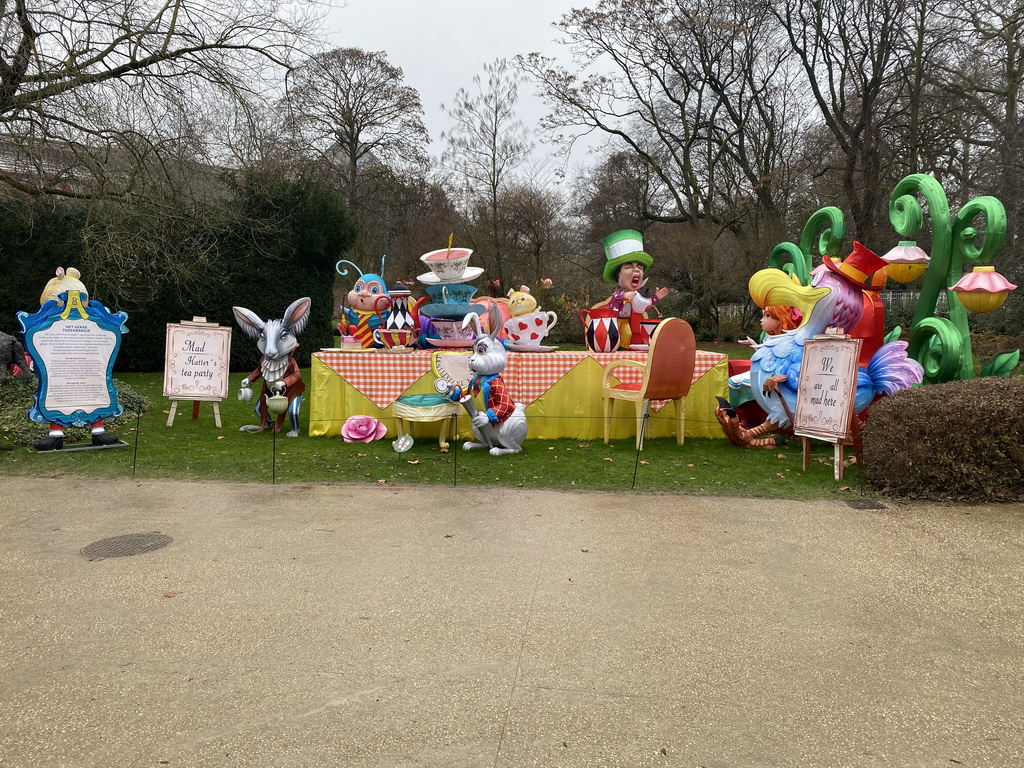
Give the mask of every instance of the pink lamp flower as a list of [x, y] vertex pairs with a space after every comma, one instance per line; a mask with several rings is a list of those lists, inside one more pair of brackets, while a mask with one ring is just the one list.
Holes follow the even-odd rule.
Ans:
[[387, 428], [383, 423], [373, 417], [356, 415], [348, 418], [342, 428], [341, 432], [345, 442], [363, 442], [367, 443], [382, 438], [386, 434]]
[[930, 260], [928, 254], [913, 241], [900, 241], [898, 245], [881, 257], [888, 263], [885, 271], [890, 278], [898, 282], [905, 283], [910, 282], [924, 273]]
[[993, 311], [1003, 304], [1009, 292], [1017, 287], [996, 271], [992, 265], [975, 266], [973, 272], [964, 275], [952, 288], [957, 294], [962, 305], [971, 311], [981, 313]]

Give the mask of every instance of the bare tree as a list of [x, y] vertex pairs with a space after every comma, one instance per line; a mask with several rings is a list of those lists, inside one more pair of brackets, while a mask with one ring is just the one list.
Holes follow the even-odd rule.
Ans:
[[565, 200], [554, 187], [525, 181], [511, 186], [504, 192], [500, 207], [507, 239], [506, 254], [511, 263], [510, 278], [513, 282], [523, 281], [535, 287], [543, 278], [563, 277], [551, 271], [574, 249], [574, 237], [568, 225]]
[[[594, 198], [584, 209], [599, 219], [641, 229], [654, 252], [658, 270], [667, 270], [714, 327], [721, 282], [714, 282], [716, 243], [727, 233], [761, 230], [781, 232], [786, 198], [793, 186], [792, 158], [804, 119], [791, 105], [797, 90], [784, 39], [766, 4], [741, 0], [606, 0], [593, 9], [575, 9], [557, 24], [574, 61], [572, 67], [560, 67], [551, 59], [534, 54], [518, 59], [519, 65], [539, 84], [551, 111], [543, 125], [567, 144], [586, 132], [600, 131], [612, 140], [610, 163], [596, 179], [605, 191], [617, 188], [629, 196], [618, 203]], [[642, 166], [630, 169], [622, 153], [633, 155]], [[652, 223], [676, 225], [682, 237]], [[757, 219], [775, 222], [770, 226], [752, 224]], [[622, 171], [633, 174], [632, 181], [623, 178]]]
[[850, 211], [855, 236], [870, 242], [880, 238], [882, 202], [886, 200], [886, 171], [891, 160], [884, 138], [884, 127], [893, 124], [906, 106], [898, 97], [904, 73], [900, 58], [904, 53], [904, 27], [908, 19], [908, 0], [789, 0], [770, 6], [785, 30], [792, 49], [803, 69], [813, 102], [834, 143], [845, 207]]
[[429, 136], [423, 122], [423, 112], [418, 91], [404, 83], [403, 70], [389, 63], [383, 52], [368, 52], [355, 48], [343, 48], [312, 56], [291, 74], [288, 94], [282, 103], [286, 120], [302, 150], [312, 153], [343, 173], [350, 206], [355, 212], [365, 197], [359, 188], [361, 176], [372, 179], [371, 166], [384, 166], [394, 173], [403, 165], [425, 166]]
[[281, 0], [180, 0], [150, 3], [99, 3], [88, 0], [61, 0], [32, 4], [24, 0], [0, 0], [0, 128], [6, 135], [0, 181], [24, 191], [71, 196], [104, 194], [124, 196], [137, 191], [166, 167], [167, 155], [180, 153], [183, 146], [201, 160], [212, 151], [205, 143], [204, 129], [215, 117], [223, 97], [239, 103], [256, 97], [291, 65], [297, 46], [309, 44], [320, 20]]
[[516, 180], [516, 172], [526, 161], [532, 148], [524, 126], [515, 114], [521, 77], [510, 68], [506, 60], [498, 60], [484, 67], [485, 83], [479, 74], [473, 78], [474, 93], [462, 88], [457, 92], [452, 107], [442, 107], [455, 122], [455, 126], [441, 135], [448, 144], [443, 155], [443, 163], [461, 178], [464, 186], [463, 207], [476, 221], [475, 230], [483, 235], [475, 245], [489, 273], [503, 287], [509, 275], [509, 269], [505, 262], [507, 241], [503, 236], [501, 209], [502, 193]]
[[[779, 170], [792, 150], [792, 135], [786, 133], [788, 88], [785, 79], [786, 54], [763, 4], [732, 1], [606, 0], [593, 9], [576, 9], [557, 23], [573, 59], [573, 67], [560, 67], [551, 59], [534, 54], [518, 59], [519, 65], [537, 81], [552, 111], [543, 125], [566, 143], [587, 132], [602, 131], [620, 148], [633, 152], [649, 166], [667, 197], [651, 196], [647, 201], [663, 203], [642, 212], [646, 220], [682, 223], [703, 220], [722, 229], [737, 226], [755, 205], [766, 211], [774, 208]], [[581, 78], [579, 71], [593, 72]]]
[[993, 194], [1003, 202], [1007, 213], [1007, 244], [1013, 249], [1019, 266], [1020, 215], [1024, 215], [1024, 123], [1021, 118], [1024, 107], [1024, 5], [1010, 0], [988, 0], [972, 3], [957, 1], [944, 6], [944, 15], [951, 24], [967, 24], [971, 34], [965, 38], [962, 34], [957, 56], [942, 70], [944, 91], [949, 102], [962, 106], [957, 112], [960, 144], [964, 158], [962, 199], [966, 199], [978, 193]]

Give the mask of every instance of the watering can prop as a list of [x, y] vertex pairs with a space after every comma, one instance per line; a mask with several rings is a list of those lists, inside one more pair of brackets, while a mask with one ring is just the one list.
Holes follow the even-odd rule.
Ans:
[[606, 308], [592, 308], [580, 310], [580, 319], [586, 330], [586, 342], [588, 349], [594, 352], [606, 353], [615, 352], [620, 344], [620, 337], [618, 325], [618, 311]]

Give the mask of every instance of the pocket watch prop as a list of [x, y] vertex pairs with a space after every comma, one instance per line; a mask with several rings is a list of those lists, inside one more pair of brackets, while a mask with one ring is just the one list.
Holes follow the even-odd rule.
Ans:
[[298, 346], [297, 337], [304, 329], [308, 321], [311, 303], [310, 298], [301, 298], [289, 305], [281, 319], [263, 320], [250, 310], [237, 306], [232, 308], [236, 320], [245, 335], [256, 340], [260, 356], [259, 367], [242, 380], [238, 399], [247, 402], [252, 400], [251, 382], [263, 378], [262, 391], [254, 409], [259, 418], [259, 424], [242, 426], [239, 431], [260, 432], [270, 426], [272, 416], [276, 418], [273, 431], [276, 435], [282, 429], [285, 413], [289, 416], [291, 429], [287, 433], [287, 437], [297, 437], [299, 433], [299, 417], [302, 395], [306, 388], [293, 354]]

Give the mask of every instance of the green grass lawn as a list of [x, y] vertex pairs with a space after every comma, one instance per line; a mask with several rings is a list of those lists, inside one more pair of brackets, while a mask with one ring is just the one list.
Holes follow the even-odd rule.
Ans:
[[[0, 472], [7, 474], [52, 476], [69, 473], [109, 477], [136, 477], [202, 481], [493, 485], [507, 487], [535, 487], [566, 490], [623, 490], [798, 499], [856, 495], [862, 491], [856, 466], [848, 468], [843, 482], [833, 480], [832, 447], [815, 442], [810, 468], [802, 471], [799, 442], [777, 450], [740, 449], [721, 439], [690, 438], [680, 448], [673, 438], [648, 440], [638, 456], [633, 437], [606, 445], [599, 440], [528, 440], [520, 454], [495, 458], [483, 451], [464, 451], [453, 442], [450, 453], [441, 453], [436, 439], [420, 438], [408, 453], [395, 453], [390, 437], [368, 444], [307, 435], [308, 402], [304, 403], [300, 437], [240, 433], [239, 426], [255, 421], [251, 406], [232, 397], [221, 403], [223, 429], [216, 429], [211, 404], [203, 404], [199, 418], [194, 420], [188, 403], [181, 403], [173, 427], [165, 426], [170, 402], [162, 396], [162, 374], [118, 374], [118, 378], [145, 395], [153, 405], [132, 427], [119, 429], [120, 436], [131, 445], [126, 448], [37, 454], [23, 447], [0, 453]], [[242, 372], [231, 376], [232, 391], [237, 390]]]

